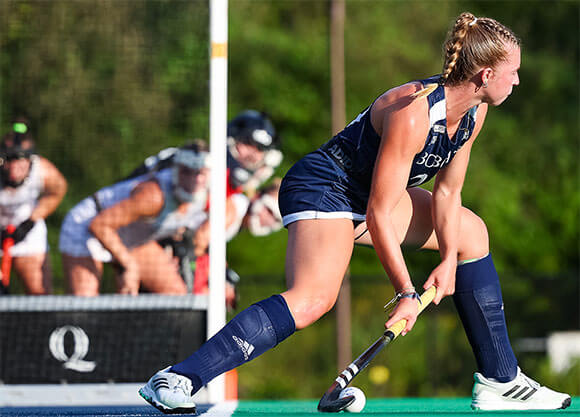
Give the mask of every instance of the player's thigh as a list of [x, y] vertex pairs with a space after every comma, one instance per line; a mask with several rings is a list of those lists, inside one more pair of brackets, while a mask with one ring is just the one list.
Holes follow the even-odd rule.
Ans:
[[[399, 230], [399, 234], [404, 234], [401, 244], [406, 247], [434, 250], [440, 250], [432, 219], [432, 195], [429, 191], [419, 188], [412, 188], [408, 192], [411, 209], [410, 218], [408, 212], [408, 204], [397, 214], [401, 219], [402, 223], [407, 225], [406, 229]], [[459, 228], [457, 241], [458, 247], [458, 259], [463, 260], [483, 257], [489, 253], [489, 239], [487, 229], [483, 220], [469, 209], [462, 206], [459, 210]]]
[[103, 271], [103, 266], [101, 262], [96, 261], [90, 257], [78, 257], [62, 254], [62, 259], [63, 269], [67, 283], [69, 292], [74, 295], [87, 296], [93, 296], [98, 295], [100, 282]]
[[316, 320], [330, 309], [335, 302], [353, 250], [353, 222], [348, 219], [317, 219], [296, 221], [288, 226], [288, 241], [286, 257], [286, 276], [289, 290], [283, 294], [294, 317], [298, 328], [304, 327]]
[[[410, 248], [438, 250], [439, 246], [432, 221], [432, 195], [429, 191], [419, 188], [411, 188], [406, 191], [393, 212], [393, 221], [398, 239], [402, 246]], [[465, 207], [460, 207], [460, 222], [458, 242], [459, 259], [468, 259], [487, 255], [489, 243], [486, 226], [481, 218]], [[355, 238], [361, 236], [356, 240], [356, 244], [373, 245], [368, 231], [364, 232], [367, 224], [362, 223], [355, 231]]]
[[[433, 228], [431, 216], [431, 193], [425, 190], [417, 188], [412, 188], [405, 191], [393, 211], [392, 216], [392, 221], [398, 241], [405, 246], [412, 246], [420, 248], [436, 244], [436, 240]], [[373, 246], [370, 234], [365, 221], [356, 227], [354, 232], [355, 242], [357, 244]]]
[[51, 292], [51, 275], [46, 253], [39, 253], [30, 255], [14, 257], [13, 260], [13, 267], [25, 286], [27, 294], [32, 294], [36, 295], [41, 294], [47, 294]]
[[165, 294], [184, 294], [188, 291], [185, 283], [178, 271], [178, 267], [172, 256], [165, 251], [157, 242], [152, 241], [131, 250], [131, 253], [137, 261], [139, 265], [139, 275], [141, 285], [150, 292]]

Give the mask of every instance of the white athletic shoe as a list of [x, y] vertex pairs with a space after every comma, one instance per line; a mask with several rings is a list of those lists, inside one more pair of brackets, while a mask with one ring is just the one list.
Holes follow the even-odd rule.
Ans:
[[196, 414], [196, 406], [193, 401], [191, 380], [184, 376], [168, 371], [171, 367], [167, 367], [153, 375], [145, 386], [139, 390], [139, 394], [148, 402], [162, 412], [166, 414], [182, 414], [187, 413]]
[[571, 405], [571, 397], [567, 394], [556, 392], [546, 387], [541, 386], [540, 384], [526, 376], [518, 367], [516, 378], [510, 382], [504, 383], [494, 382], [489, 380], [479, 373], [474, 373], [474, 378], [475, 382], [472, 393], [472, 402], [471, 407], [476, 410], [539, 410], [564, 409]]

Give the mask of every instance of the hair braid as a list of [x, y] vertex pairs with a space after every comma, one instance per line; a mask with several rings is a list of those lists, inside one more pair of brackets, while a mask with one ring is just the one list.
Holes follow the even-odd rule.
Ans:
[[512, 30], [493, 19], [485, 17], [477, 18], [472, 13], [464, 12], [457, 18], [444, 43], [444, 50], [445, 56], [443, 68], [438, 84], [429, 84], [412, 95], [413, 99], [428, 95], [436, 89], [438, 85], [456, 85], [472, 77], [483, 67], [493, 67], [507, 58], [507, 45], [511, 44], [519, 47], [521, 43]]
[[470, 24], [477, 22], [477, 18], [472, 13], [465, 12], [460, 15], [456, 21], [454, 27], [449, 35], [444, 47], [445, 51], [445, 59], [439, 84], [444, 85], [455, 68], [460, 57], [460, 53], [464, 45], [465, 40]]

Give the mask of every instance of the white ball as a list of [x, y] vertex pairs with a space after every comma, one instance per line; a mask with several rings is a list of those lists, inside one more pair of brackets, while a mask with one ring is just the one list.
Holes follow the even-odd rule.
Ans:
[[362, 390], [356, 387], [348, 387], [340, 392], [339, 398], [343, 398], [347, 396], [351, 396], [351, 395], [355, 397], [354, 401], [347, 407], [346, 406], [345, 411], [354, 413], [358, 413], [362, 411], [366, 403], [366, 399], [365, 395]]

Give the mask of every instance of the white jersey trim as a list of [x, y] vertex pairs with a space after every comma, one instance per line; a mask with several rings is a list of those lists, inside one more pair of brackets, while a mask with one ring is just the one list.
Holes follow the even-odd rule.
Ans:
[[432, 105], [429, 110], [430, 128], [438, 121], [446, 119], [446, 105], [445, 98]]
[[357, 221], [366, 221], [366, 216], [362, 214], [355, 213], [343, 211], [341, 212], [324, 212], [312, 210], [305, 211], [294, 213], [289, 214], [283, 217], [283, 225], [286, 226], [294, 222], [299, 220], [322, 219], [338, 219], [342, 218], [349, 219]]

